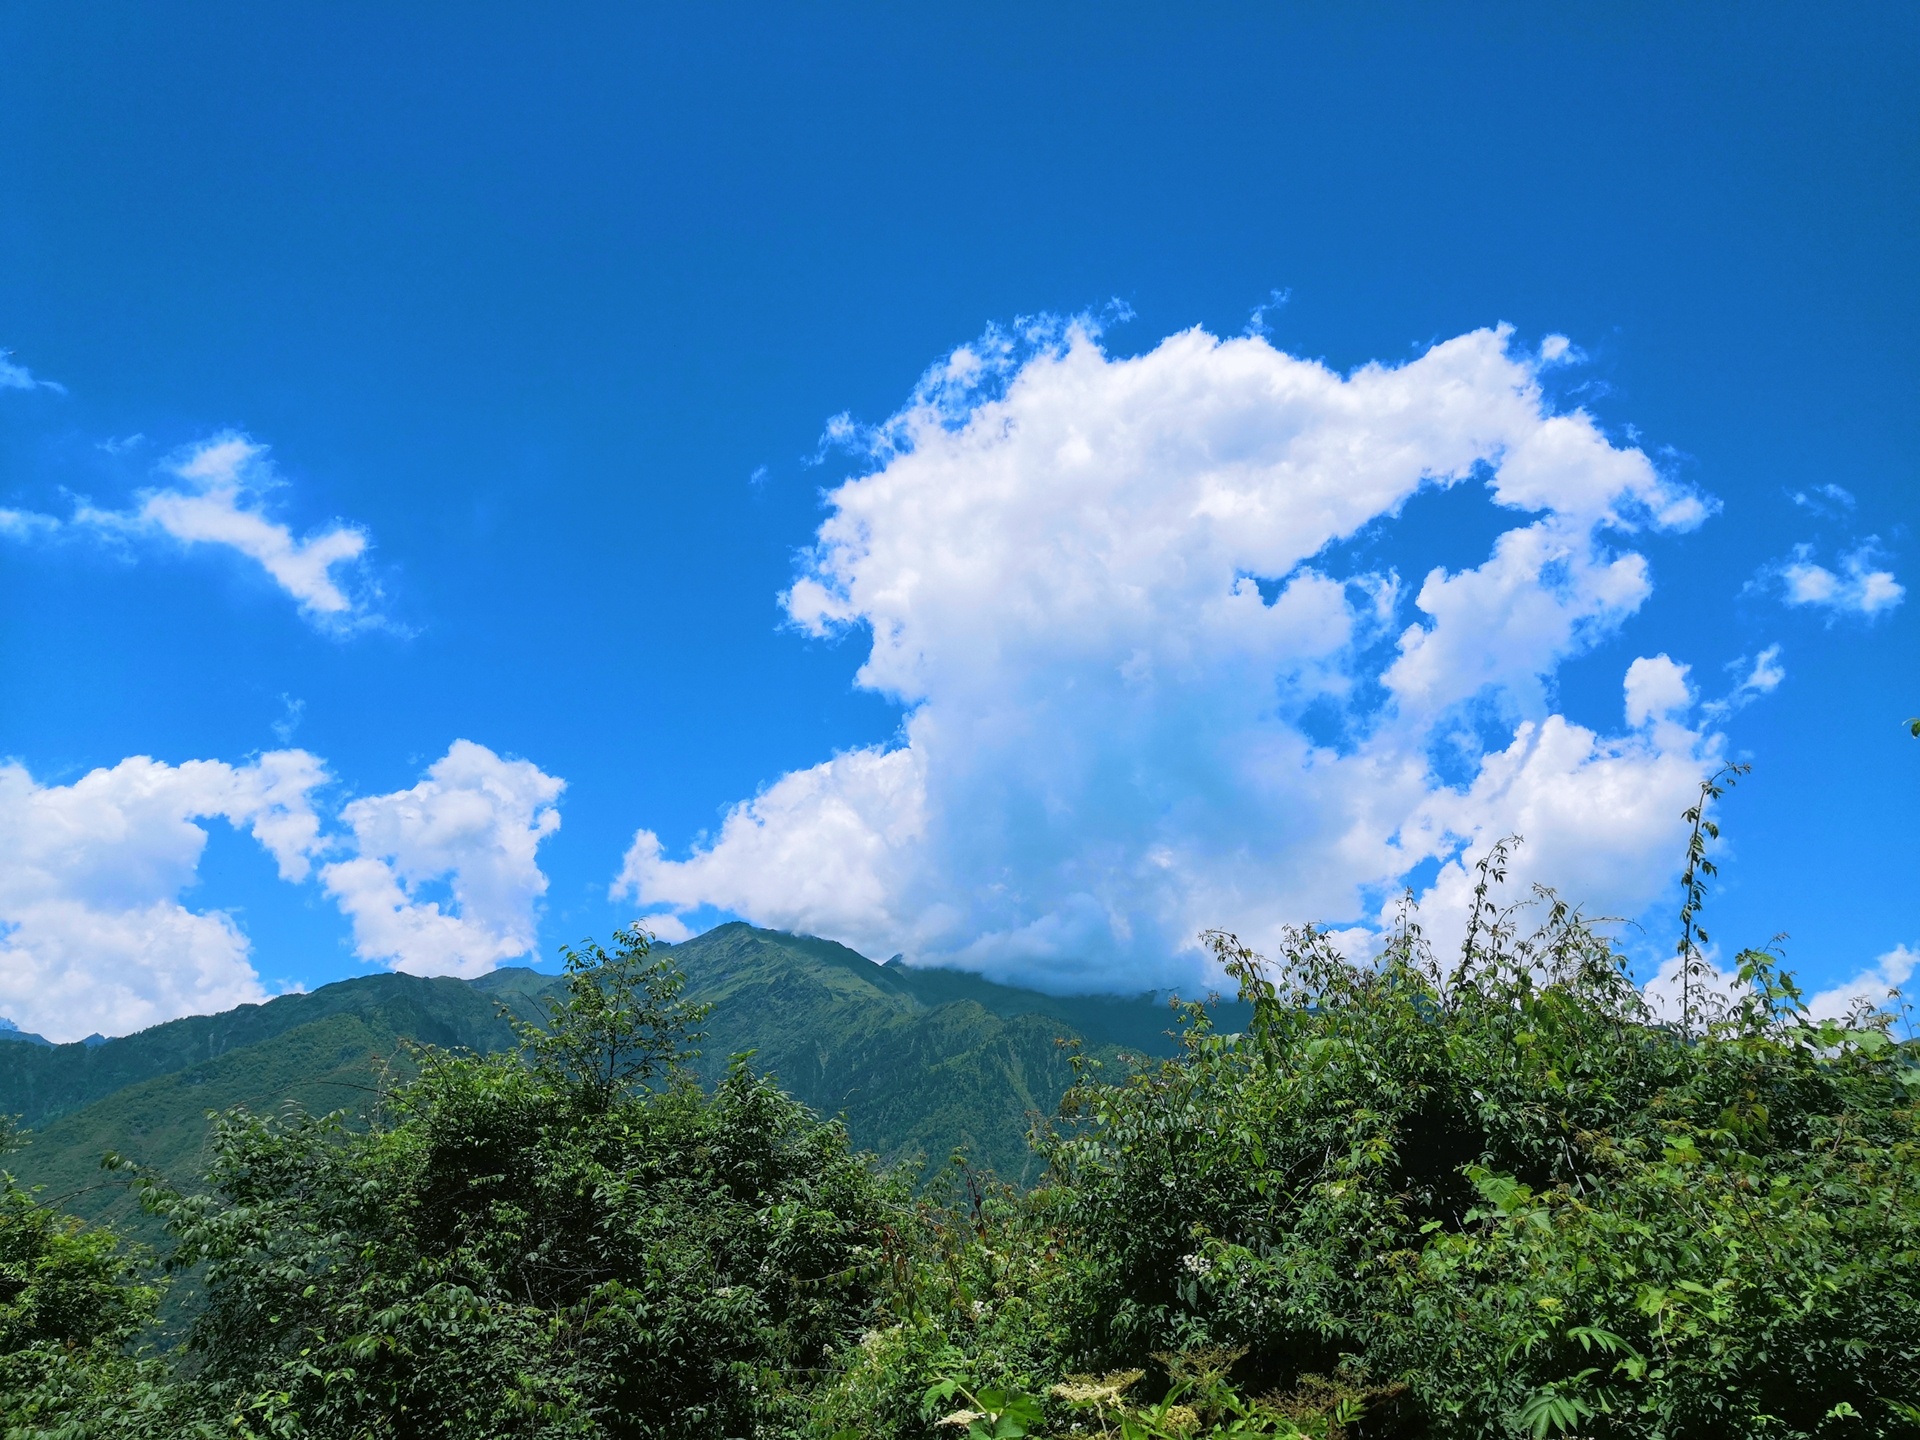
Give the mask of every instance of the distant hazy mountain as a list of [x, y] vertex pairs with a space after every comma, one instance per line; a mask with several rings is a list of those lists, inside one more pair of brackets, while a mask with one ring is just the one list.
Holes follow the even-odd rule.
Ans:
[[[996, 984], [959, 972], [876, 964], [842, 945], [735, 923], [670, 948], [693, 997], [714, 1003], [698, 1068], [710, 1079], [738, 1052], [753, 1051], [752, 1063], [821, 1113], [844, 1115], [855, 1143], [891, 1160], [917, 1152], [937, 1165], [956, 1149], [1014, 1181], [1034, 1179], [1025, 1139], [1030, 1114], [1054, 1111], [1071, 1077], [1064, 1040], [1081, 1039], [1087, 1052], [1117, 1070], [1122, 1054], [1170, 1053], [1168, 1008], [1151, 998], [1058, 997]], [[80, 1214], [131, 1219], [132, 1201], [98, 1169], [102, 1153], [114, 1151], [184, 1181], [196, 1176], [203, 1161], [208, 1112], [243, 1104], [262, 1111], [293, 1102], [311, 1110], [364, 1112], [391, 1067], [405, 1071], [403, 1040], [489, 1051], [512, 1043], [501, 1004], [528, 1012], [555, 977], [509, 968], [472, 982], [381, 973], [211, 1016], [189, 1017], [104, 1043], [0, 1044], [0, 1109], [33, 1132], [28, 1147], [1, 1163]]]

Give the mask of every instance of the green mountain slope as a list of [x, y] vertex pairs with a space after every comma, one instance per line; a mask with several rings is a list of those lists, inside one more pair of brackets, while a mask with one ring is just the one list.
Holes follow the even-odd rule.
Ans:
[[109, 1150], [176, 1179], [200, 1174], [209, 1130], [207, 1113], [239, 1105], [268, 1110], [291, 1102], [313, 1111], [363, 1110], [376, 1100], [385, 1062], [399, 1051], [401, 1037], [382, 1016], [343, 1011], [309, 1022], [270, 1040], [235, 1050], [175, 1073], [143, 1080], [55, 1120], [29, 1135], [27, 1148], [11, 1158], [10, 1166], [23, 1181], [46, 1186], [49, 1199], [88, 1218], [108, 1218], [153, 1241], [123, 1183], [101, 1171], [100, 1158]]
[[[1031, 1115], [1054, 1110], [1072, 1075], [1063, 1041], [1082, 1039], [1088, 1053], [1114, 1066], [1123, 1052], [1168, 1051], [1166, 1008], [1145, 998], [1051, 997], [952, 972], [879, 965], [833, 942], [729, 924], [671, 948], [692, 997], [714, 1004], [697, 1069], [713, 1079], [736, 1053], [751, 1051], [753, 1065], [823, 1114], [844, 1114], [855, 1143], [891, 1160], [917, 1153], [938, 1165], [956, 1148], [1011, 1180], [1034, 1179], [1025, 1137]], [[387, 1066], [405, 1067], [404, 1041], [493, 1051], [512, 1043], [500, 1003], [528, 1013], [554, 977], [512, 968], [476, 981], [373, 975], [207, 1017], [190, 1017], [103, 1044], [0, 1046], [0, 1112], [20, 1115], [32, 1142], [7, 1163], [24, 1182], [43, 1185], [77, 1213], [139, 1223], [124, 1188], [99, 1172], [100, 1156], [110, 1150], [183, 1181], [200, 1172], [210, 1112], [237, 1105], [362, 1112], [374, 1102]]]
[[496, 999], [527, 988], [518, 978], [533, 972], [509, 971], [472, 983], [447, 978], [429, 979], [397, 974], [367, 976], [209, 1016], [187, 1017], [104, 1043], [52, 1045], [13, 1044], [0, 1047], [0, 1112], [18, 1115], [22, 1125], [33, 1129], [131, 1085], [186, 1070], [339, 1013], [374, 1017], [397, 1033], [441, 1045], [491, 1049], [510, 1042], [510, 1031], [496, 1014]]
[[700, 1069], [715, 1075], [731, 1054], [752, 1050], [754, 1068], [775, 1075], [789, 1092], [823, 1114], [843, 1114], [855, 1143], [892, 1160], [916, 1151], [938, 1164], [957, 1148], [1009, 1179], [1032, 1178], [1025, 1136], [1032, 1112], [1053, 1112], [1072, 1077], [1063, 1040], [1086, 1039], [1088, 1052], [1112, 1064], [1119, 1055], [1110, 1035], [1139, 1036], [1138, 1049], [1168, 1050], [1166, 1010], [1150, 1001], [1090, 1001], [1082, 1026], [1074, 1023], [1077, 1002], [991, 984], [972, 976], [878, 964], [831, 942], [730, 924], [672, 948], [675, 961], [689, 976], [689, 994], [714, 1004]]

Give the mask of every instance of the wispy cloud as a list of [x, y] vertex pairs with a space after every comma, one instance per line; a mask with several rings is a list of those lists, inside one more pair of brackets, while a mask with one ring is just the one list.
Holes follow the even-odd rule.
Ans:
[[283, 706], [283, 715], [271, 724], [271, 729], [282, 745], [289, 745], [303, 718], [306, 706], [305, 700], [284, 694], [280, 696]]
[[1267, 316], [1271, 313], [1280, 310], [1291, 301], [1291, 289], [1275, 289], [1270, 292], [1269, 299], [1252, 308], [1243, 335], [1266, 337], [1270, 332]]
[[30, 390], [41, 389], [63, 395], [67, 393], [66, 388], [57, 382], [35, 377], [27, 367], [14, 361], [10, 351], [0, 350], [0, 390]]
[[60, 529], [60, 523], [56, 518], [30, 511], [24, 511], [0, 507], [0, 536], [21, 540], [54, 533]]
[[0, 534], [21, 541], [67, 534], [106, 536], [128, 541], [160, 541], [230, 551], [258, 565], [316, 627], [337, 634], [388, 623], [378, 611], [379, 590], [364, 566], [371, 539], [363, 526], [337, 520], [301, 538], [275, 512], [275, 498], [289, 483], [275, 469], [265, 445], [231, 430], [191, 445], [163, 462], [158, 469], [170, 482], [140, 490], [126, 508], [101, 508], [82, 498], [67, 518], [24, 510], [0, 509]]
[[123, 532], [161, 534], [188, 545], [211, 545], [230, 549], [257, 563], [310, 618], [330, 626], [348, 626], [371, 619], [367, 581], [360, 576], [359, 594], [349, 594], [346, 572], [363, 558], [370, 542], [366, 531], [340, 521], [298, 540], [288, 525], [268, 514], [268, 497], [286, 484], [269, 461], [266, 447], [237, 432], [225, 432], [191, 447], [161, 467], [181, 484], [142, 491], [129, 511], [104, 511], [85, 506], [75, 514], [75, 523]]
[[1730, 663], [1726, 669], [1741, 676], [1725, 696], [1702, 704], [1702, 713], [1711, 718], [1722, 718], [1741, 709], [1756, 699], [1773, 692], [1786, 679], [1786, 671], [1781, 659], [1783, 647], [1777, 643], [1765, 648], [1749, 660], [1743, 656]]
[[1795, 505], [1826, 518], [1840, 518], [1852, 513], [1857, 505], [1856, 497], [1842, 486], [1829, 483], [1793, 493], [1791, 499]]

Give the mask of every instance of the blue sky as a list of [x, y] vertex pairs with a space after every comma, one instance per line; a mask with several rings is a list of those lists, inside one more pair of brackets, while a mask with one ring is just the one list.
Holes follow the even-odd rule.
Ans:
[[638, 7], [112, 6], [19, 4], [0, 23], [0, 758], [0, 1013], [62, 1039], [395, 965], [470, 973], [653, 913], [669, 934], [734, 914], [1063, 988], [1190, 980], [1197, 925], [1317, 919], [1361, 935], [1405, 882], [1444, 934], [1462, 850], [1518, 829], [1539, 878], [1646, 924], [1626, 936], [1650, 967], [1668, 946], [1678, 795], [1719, 758], [1745, 759], [1708, 928], [1727, 950], [1776, 935], [1813, 988], [1874, 987], [1920, 948], [1912, 822], [1920, 782], [1912, 563], [1920, 444], [1914, 355], [1920, 27], [1909, 7], [1137, 7]]

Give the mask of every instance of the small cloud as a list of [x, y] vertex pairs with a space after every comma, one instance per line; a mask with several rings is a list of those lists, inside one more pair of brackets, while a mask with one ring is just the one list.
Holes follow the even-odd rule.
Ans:
[[871, 431], [855, 422], [850, 412], [842, 411], [827, 420], [814, 452], [800, 457], [800, 462], [804, 467], [813, 468], [825, 463], [828, 455], [836, 451], [860, 451], [869, 447]]
[[1832, 517], [1853, 511], [1857, 503], [1852, 493], [1837, 484], [1827, 484], [1804, 491], [1794, 492], [1791, 498], [1795, 505], [1826, 517]]
[[1757, 694], [1771, 693], [1785, 678], [1784, 668], [1779, 662], [1782, 646], [1777, 643], [1766, 648], [1755, 657], [1753, 668], [1747, 677], [1741, 682], [1740, 689]]
[[348, 577], [363, 559], [371, 541], [362, 527], [340, 521], [303, 539], [296, 539], [289, 526], [268, 514], [267, 496], [285, 485], [267, 457], [267, 447], [238, 432], [223, 432], [178, 454], [161, 468], [184, 484], [142, 491], [129, 511], [104, 511], [82, 503], [73, 521], [106, 533], [164, 535], [187, 545], [217, 545], [233, 550], [260, 565], [309, 619], [327, 629], [342, 631], [379, 623], [370, 606], [377, 592], [362, 574], [351, 592]]
[[0, 390], [16, 389], [28, 391], [43, 389], [62, 395], [68, 394], [66, 388], [57, 382], [36, 378], [27, 367], [14, 361], [10, 351], [0, 350]]
[[1291, 289], [1273, 289], [1267, 301], [1253, 308], [1243, 334], [1264, 337], [1270, 332], [1266, 317], [1269, 312], [1283, 308], [1291, 299]]
[[146, 443], [147, 437], [142, 433], [137, 433], [124, 437], [111, 437], [96, 443], [96, 448], [107, 454], [117, 456], [138, 448]]
[[763, 488], [769, 477], [769, 468], [763, 464], [754, 469], [748, 478], [749, 485], [755, 488]]
[[1730, 663], [1726, 668], [1735, 673], [1746, 670], [1745, 674], [1725, 697], [1705, 703], [1701, 708], [1709, 718], [1722, 718], [1742, 708], [1753, 700], [1776, 689], [1785, 678], [1786, 672], [1780, 661], [1782, 646], [1776, 642], [1753, 657], [1750, 668], [1747, 657], [1743, 656]]
[[1575, 346], [1566, 335], [1554, 333], [1545, 337], [1538, 348], [1538, 362], [1542, 368], [1580, 364], [1588, 358], [1584, 351]]
[[281, 718], [273, 722], [270, 728], [282, 745], [289, 744], [304, 715], [305, 701], [282, 693], [280, 697], [284, 707], [284, 712]]
[[678, 916], [670, 912], [643, 915], [633, 923], [657, 939], [672, 944], [677, 944], [693, 937], [695, 932]]
[[1823, 609], [1832, 615], [1853, 614], [1870, 620], [1893, 609], [1904, 599], [1905, 590], [1881, 559], [1876, 536], [1868, 538], [1839, 560], [1837, 571], [1815, 562], [1813, 545], [1796, 546], [1791, 559], [1763, 567], [1750, 588], [1777, 588], [1785, 605]]

